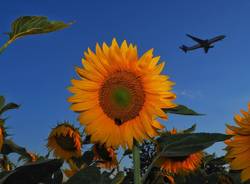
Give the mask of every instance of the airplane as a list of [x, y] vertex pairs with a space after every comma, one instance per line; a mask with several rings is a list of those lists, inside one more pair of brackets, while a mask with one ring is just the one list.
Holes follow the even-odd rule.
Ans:
[[183, 45], [179, 48], [182, 50], [186, 53], [188, 51], [194, 50], [199, 48], [203, 48], [205, 52], [206, 53], [207, 53], [209, 49], [215, 47], [212, 44], [218, 41], [222, 40], [227, 36], [223, 35], [220, 35], [213, 38], [204, 40], [193, 36], [188, 34], [185, 35], [187, 36], [193, 40], [199, 43], [191, 47], [185, 46], [187, 45]]

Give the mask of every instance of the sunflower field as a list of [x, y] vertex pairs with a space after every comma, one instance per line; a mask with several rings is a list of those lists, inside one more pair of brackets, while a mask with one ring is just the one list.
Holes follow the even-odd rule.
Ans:
[[[87, 49], [84, 53], [80, 66], [75, 67], [75, 71], [78, 77], [71, 80], [71, 85], [67, 90], [72, 94], [67, 100], [70, 106], [70, 110], [78, 114], [78, 128], [69, 121], [63, 121], [55, 125], [48, 134], [46, 145], [48, 152], [44, 155], [36, 153], [14, 142], [8, 132], [8, 119], [5, 113], [22, 107], [16, 103], [8, 102], [0, 95], [0, 148], [1, 152], [0, 161], [0, 184], [81, 184], [85, 183], [92, 184], [202, 184], [227, 184], [250, 183], [250, 103], [234, 117], [236, 125], [226, 124], [225, 133], [196, 132], [196, 124], [187, 129], [168, 129], [161, 123], [168, 120], [169, 113], [179, 116], [204, 116], [183, 104], [177, 104], [175, 100], [177, 96], [173, 91], [175, 84], [167, 74], [163, 73], [164, 65], [159, 56], [154, 56], [153, 48], [140, 55], [137, 46], [124, 40], [119, 44], [114, 37], [110, 44], [105, 43], [97, 43], [94, 49]], [[17, 39], [32, 35], [50, 33], [74, 26], [74, 22], [66, 23], [59, 21], [50, 21], [47, 17], [39, 16], [23, 16], [18, 18], [12, 23], [11, 30], [8, 34], [9, 39], [0, 49], [1, 55], [7, 52], [6, 48]], [[206, 149], [218, 142], [224, 142], [226, 146], [226, 155], [218, 157], [214, 154], [207, 153]], [[131, 166], [125, 166], [120, 163], [126, 158], [130, 160]]]

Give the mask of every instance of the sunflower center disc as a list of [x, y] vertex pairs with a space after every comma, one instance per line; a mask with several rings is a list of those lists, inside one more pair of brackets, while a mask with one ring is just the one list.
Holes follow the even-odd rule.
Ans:
[[119, 125], [134, 118], [139, 115], [139, 113], [142, 108], [144, 104], [145, 96], [141, 80], [135, 74], [125, 71], [120, 72], [116, 72], [109, 76], [103, 84], [99, 92], [99, 103], [106, 115], [112, 119]]
[[56, 136], [56, 141], [58, 145], [65, 150], [72, 151], [76, 150], [75, 145], [75, 143], [73, 137], [68, 136], [70, 135], [65, 136], [61, 135], [60, 136]]

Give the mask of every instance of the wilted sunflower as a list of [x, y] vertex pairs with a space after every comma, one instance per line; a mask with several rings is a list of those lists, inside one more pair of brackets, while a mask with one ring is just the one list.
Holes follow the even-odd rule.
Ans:
[[82, 144], [81, 140], [81, 136], [77, 128], [74, 128], [72, 124], [67, 123], [64, 123], [57, 125], [51, 132], [48, 138], [48, 141], [47, 146], [49, 150], [53, 150], [55, 156], [66, 160], [71, 158], [72, 156], [77, 157], [81, 156], [81, 148]]
[[74, 95], [67, 100], [72, 103], [71, 110], [80, 112], [79, 119], [80, 123], [86, 126], [85, 130], [87, 134], [91, 135], [91, 141], [97, 143], [106, 144], [106, 146], [115, 148], [120, 146], [132, 148], [134, 139], [140, 142], [145, 139], [158, 135], [157, 129], [164, 128], [159, 122], [155, 120], [156, 117], [167, 118], [167, 115], [163, 112], [162, 108], [171, 108], [176, 106], [171, 101], [175, 99], [175, 95], [170, 91], [174, 82], [169, 81], [168, 76], [160, 74], [164, 67], [164, 63], [158, 64], [160, 57], [153, 57], [153, 49], [146, 52], [142, 57], [138, 58], [137, 47], [124, 41], [119, 48], [119, 46], [114, 38], [110, 47], [104, 42], [101, 48], [97, 43], [95, 53], [90, 50], [84, 53], [85, 57], [82, 61], [83, 68], [76, 67], [76, 71], [81, 79], [79, 80], [72, 79], [72, 85], [69, 89]]
[[6, 131], [6, 128], [3, 120], [1, 118], [0, 120], [0, 151], [2, 149], [5, 137], [9, 136], [8, 135]]
[[225, 142], [227, 145], [227, 149], [226, 147], [227, 153], [226, 158], [228, 160], [232, 170], [242, 170], [241, 175], [241, 180], [244, 181], [250, 179], [250, 127], [250, 103], [248, 103], [248, 112], [241, 110], [241, 112], [243, 116], [238, 115], [238, 114], [233, 117], [235, 121], [239, 127], [227, 125], [228, 131], [227, 129], [227, 133], [230, 135], [234, 135], [233, 138]]
[[94, 160], [96, 160], [100, 161], [97, 166], [106, 169], [112, 169], [116, 167], [117, 167], [118, 163], [116, 154], [114, 149], [110, 147], [108, 148], [107, 148], [103, 145], [95, 144], [93, 147], [94, 156]]
[[[163, 175], [170, 176], [168, 175], [183, 174], [187, 174], [196, 170], [199, 168], [201, 163], [204, 156], [204, 153], [201, 151], [182, 157], [163, 157], [162, 160], [161, 168]], [[178, 134], [177, 130], [175, 128], [168, 132], [171, 134]]]

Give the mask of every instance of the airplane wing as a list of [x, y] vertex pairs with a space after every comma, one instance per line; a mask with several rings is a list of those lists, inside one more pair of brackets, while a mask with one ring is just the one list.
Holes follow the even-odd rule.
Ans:
[[186, 34], [188, 37], [199, 43], [201, 43], [205, 41], [206, 40], [203, 40], [201, 39], [188, 34]]
[[185, 52], [193, 50], [200, 48], [201, 48], [201, 45], [199, 44], [197, 44], [191, 47], [189, 47], [187, 46], [183, 45], [179, 48], [181, 49]]
[[217, 36], [213, 38], [208, 40], [209, 43], [211, 44], [215, 42], [219, 41], [225, 38], [225, 36], [223, 35], [219, 36]]

